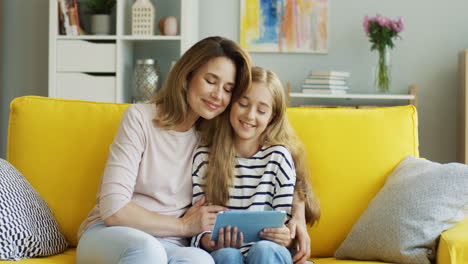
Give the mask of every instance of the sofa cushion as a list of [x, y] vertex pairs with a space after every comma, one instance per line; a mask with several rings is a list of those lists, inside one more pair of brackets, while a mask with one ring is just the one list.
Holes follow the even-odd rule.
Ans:
[[75, 264], [76, 262], [76, 248], [68, 248], [66, 251], [60, 254], [55, 255], [47, 257], [39, 258], [26, 259], [18, 261], [1, 261], [0, 263], [3, 264]]
[[8, 139], [7, 160], [23, 173], [31, 184], [48, 203], [56, 218], [70, 246], [77, 246], [77, 230], [95, 204], [95, 199], [98, 187], [107, 158], [109, 146], [114, 137], [122, 115], [128, 105], [123, 104], [88, 102], [83, 101], [59, 99], [31, 96], [14, 98], [11, 104]]
[[385, 179], [398, 164], [408, 155], [418, 156], [417, 112], [414, 106], [403, 106], [371, 109], [334, 109], [292, 108], [288, 109], [288, 118], [300, 138], [306, 146], [308, 162], [311, 169], [312, 185], [321, 205], [322, 213], [320, 221], [310, 229], [309, 233], [311, 238], [312, 256], [323, 257], [331, 257], [349, 232], [356, 221], [366, 208], [368, 204], [385, 183]]
[[0, 159], [0, 259], [5, 260], [14, 260], [24, 258], [28, 258], [53, 255], [63, 252], [67, 247], [67, 242], [60, 232], [59, 227], [52, 213], [47, 204], [44, 200], [34, 189], [18, 170], [16, 170], [7, 160]]
[[435, 261], [436, 241], [440, 234], [468, 216], [468, 165], [455, 163], [443, 164], [408, 156], [394, 171], [388, 178], [383, 188], [371, 202], [366, 210], [335, 254], [339, 258], [348, 258], [364, 260], [380, 260], [390, 262], [410, 264], [429, 264]]

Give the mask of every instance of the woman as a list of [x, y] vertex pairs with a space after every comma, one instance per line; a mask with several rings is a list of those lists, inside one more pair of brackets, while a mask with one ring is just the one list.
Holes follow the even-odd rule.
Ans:
[[224, 111], [232, 97], [236, 97], [246, 87], [250, 86], [250, 58], [235, 42], [219, 37], [211, 37], [198, 42], [180, 58], [170, 73], [164, 87], [155, 97], [152, 104], [130, 106], [124, 114], [116, 136], [111, 146], [108, 159], [97, 196], [97, 203], [81, 227], [79, 233], [80, 239], [77, 251], [77, 263], [168, 263], [186, 260], [191, 263], [212, 263], [211, 256], [196, 248], [182, 247], [187, 245], [186, 237], [190, 237], [202, 230], [212, 228], [215, 220], [215, 213], [225, 208], [218, 206], [203, 206], [203, 201], [189, 209], [191, 202], [191, 181], [190, 174], [192, 153], [198, 140], [194, 127], [198, 118], [211, 119]]

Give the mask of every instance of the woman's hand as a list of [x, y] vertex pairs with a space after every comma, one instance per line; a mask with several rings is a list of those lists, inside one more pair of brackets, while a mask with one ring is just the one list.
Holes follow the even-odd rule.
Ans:
[[211, 252], [221, 248], [240, 248], [243, 242], [243, 236], [242, 232], [238, 232], [237, 227], [226, 226], [228, 227], [219, 229], [218, 237], [218, 241], [211, 241], [211, 234], [206, 234], [202, 236], [201, 241], [202, 248], [209, 252]]
[[288, 225], [291, 232], [291, 237], [292, 239], [296, 238], [297, 242], [297, 253], [293, 257], [294, 263], [299, 264], [303, 264], [309, 258], [311, 253], [310, 250], [310, 238], [308, 234], [306, 225], [305, 220], [299, 221], [294, 217], [290, 219]]
[[205, 201], [205, 197], [203, 197], [198, 201], [190, 208], [186, 212], [180, 219], [182, 227], [183, 233], [186, 237], [190, 237], [203, 232], [204, 231], [208, 231], [213, 229], [216, 219], [216, 215], [218, 212], [228, 210], [225, 207], [212, 205], [208, 206], [204, 206]]
[[292, 242], [291, 233], [288, 227], [284, 225], [282, 227], [278, 228], [267, 228], [263, 229], [260, 233], [260, 237], [267, 240], [277, 243], [284, 246], [288, 248], [290, 247]]

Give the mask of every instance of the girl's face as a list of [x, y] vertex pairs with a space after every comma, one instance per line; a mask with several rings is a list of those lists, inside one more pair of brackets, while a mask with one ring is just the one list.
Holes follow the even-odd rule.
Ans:
[[225, 110], [229, 103], [231, 98], [231, 94], [235, 84], [236, 70], [235, 64], [227, 57], [217, 57], [210, 60], [195, 72], [188, 85], [187, 101], [190, 107], [195, 114], [206, 119], [211, 119], [222, 113]]
[[230, 112], [230, 122], [235, 132], [235, 140], [239, 140], [250, 141], [254, 144], [259, 144], [258, 140], [260, 136], [267, 127], [273, 116], [272, 108], [273, 104], [273, 98], [265, 83], [259, 83], [253, 82], [251, 88], [246, 91], [239, 100], [233, 103]]

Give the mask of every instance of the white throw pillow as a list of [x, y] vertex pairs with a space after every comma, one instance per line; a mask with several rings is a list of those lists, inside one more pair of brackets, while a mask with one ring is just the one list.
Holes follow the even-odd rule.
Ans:
[[436, 247], [437, 239], [441, 233], [467, 217], [468, 203], [468, 165], [455, 163], [443, 164], [408, 156], [398, 166], [387, 179], [385, 184], [353, 227], [351, 231], [335, 253], [335, 257], [343, 259], [372, 260], [405, 264], [429, 264], [435, 260]]

